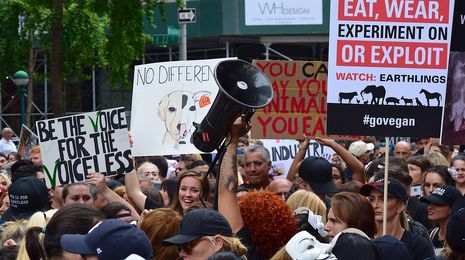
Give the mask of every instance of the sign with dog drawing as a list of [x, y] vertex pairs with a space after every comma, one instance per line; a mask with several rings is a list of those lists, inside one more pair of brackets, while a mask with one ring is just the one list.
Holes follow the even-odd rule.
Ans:
[[454, 6], [453, 0], [425, 0], [411, 1], [403, 0], [381, 1], [355, 0], [331, 0], [328, 82], [327, 128], [328, 134], [342, 134], [388, 136], [440, 137], [442, 113], [444, 105], [452, 21]]
[[131, 132], [133, 136], [133, 144], [132, 151], [134, 156], [165, 155], [195, 153], [201, 153], [190, 141], [191, 136], [195, 129], [193, 123], [200, 123], [207, 113], [216, 97], [219, 89], [214, 76], [214, 71], [217, 64], [226, 59], [212, 59], [208, 60], [197, 60], [155, 63], [136, 66], [134, 73], [131, 121]]
[[36, 122], [37, 134], [39, 141], [45, 176], [47, 187], [53, 187], [85, 180], [88, 173], [95, 172], [99, 172], [107, 176], [122, 175], [133, 170], [133, 166], [124, 107], [110, 109], [39, 121]]

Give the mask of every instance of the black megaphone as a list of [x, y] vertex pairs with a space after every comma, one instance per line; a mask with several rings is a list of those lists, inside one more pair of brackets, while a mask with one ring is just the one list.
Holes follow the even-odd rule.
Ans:
[[217, 64], [214, 72], [214, 76], [219, 88], [219, 92], [207, 114], [200, 124], [193, 123], [196, 129], [192, 135], [190, 140], [198, 150], [205, 152], [211, 152], [219, 147], [226, 136], [230, 128], [236, 119], [243, 114], [250, 118], [254, 113], [256, 108], [260, 108], [264, 107], [270, 103], [273, 97], [273, 91], [271, 83], [264, 73], [252, 64], [242, 60], [235, 59], [233, 60], [225, 60]]

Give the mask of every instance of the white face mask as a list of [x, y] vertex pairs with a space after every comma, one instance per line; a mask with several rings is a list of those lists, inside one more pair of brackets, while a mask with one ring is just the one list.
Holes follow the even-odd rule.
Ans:
[[331, 251], [332, 247], [328, 244], [321, 243], [314, 237], [306, 231], [301, 231], [292, 237], [288, 242], [285, 247], [286, 250], [293, 260], [299, 260], [330, 259], [335, 259], [329, 252]]

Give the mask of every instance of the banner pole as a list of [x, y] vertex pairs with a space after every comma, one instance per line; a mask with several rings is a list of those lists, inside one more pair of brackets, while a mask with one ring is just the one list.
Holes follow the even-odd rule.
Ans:
[[387, 211], [388, 191], [388, 174], [390, 146], [389, 143], [390, 143], [390, 139], [389, 137], [385, 137], [385, 142], [386, 146], [385, 157], [384, 177], [384, 186], [383, 213], [383, 236], [386, 235], [387, 225]]

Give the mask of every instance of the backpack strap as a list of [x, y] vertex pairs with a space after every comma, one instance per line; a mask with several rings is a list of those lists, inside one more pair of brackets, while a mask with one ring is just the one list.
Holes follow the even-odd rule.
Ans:
[[439, 229], [439, 227], [437, 227], [432, 230], [431, 231], [429, 235], [431, 240], [433, 240], [433, 239], [436, 235]]

